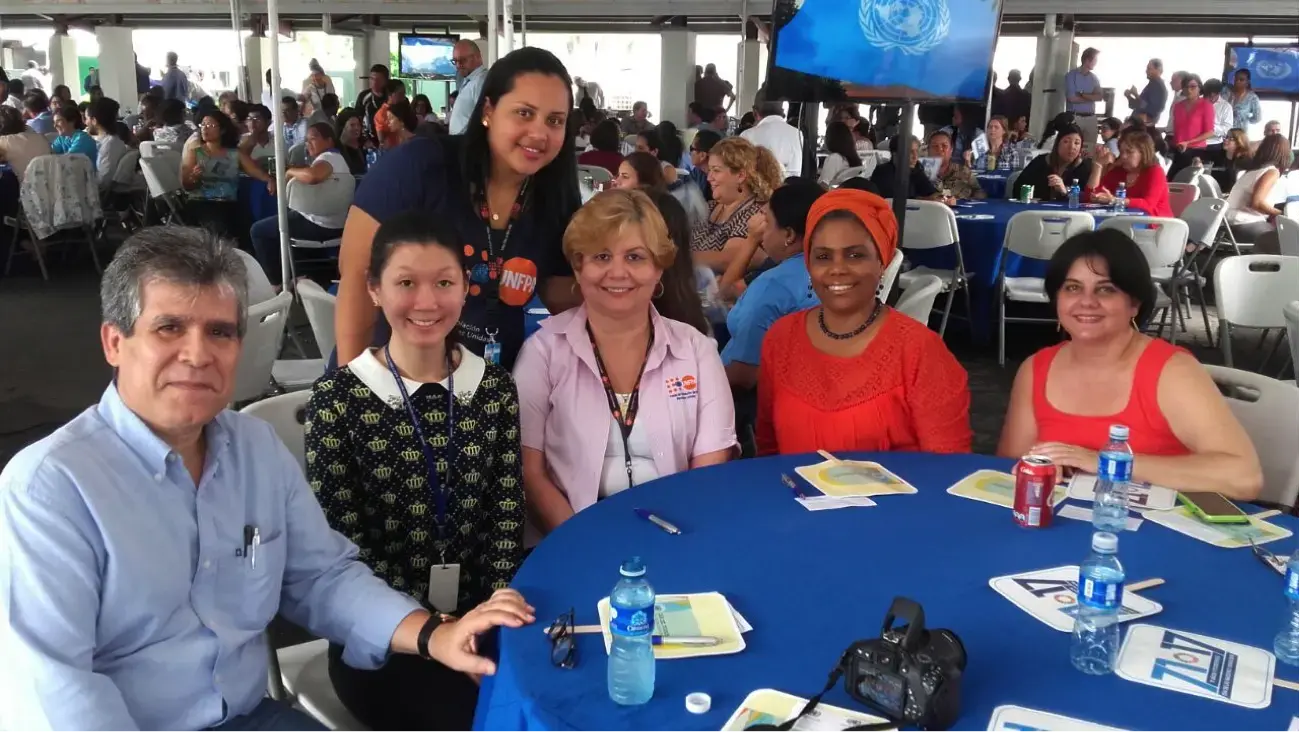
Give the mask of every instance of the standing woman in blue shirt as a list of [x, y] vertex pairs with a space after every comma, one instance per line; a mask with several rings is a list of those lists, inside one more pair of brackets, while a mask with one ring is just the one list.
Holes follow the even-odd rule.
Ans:
[[96, 168], [98, 157], [98, 148], [94, 139], [84, 131], [80, 111], [76, 105], [68, 104], [61, 107], [54, 117], [54, 127], [58, 135], [51, 143], [51, 149], [54, 154], [80, 154], [86, 156], [91, 163], [92, 171]]
[[1233, 120], [1232, 127], [1248, 131], [1250, 125], [1259, 123], [1263, 117], [1259, 99], [1252, 87], [1252, 77], [1249, 69], [1241, 68], [1234, 73], [1232, 87], [1223, 90], [1222, 97], [1233, 106]]
[[567, 118], [573, 107], [571, 78], [563, 65], [551, 52], [531, 47], [517, 50], [498, 60], [486, 74], [481, 95], [464, 135], [434, 138], [415, 137], [402, 146], [402, 154], [386, 154], [371, 168], [357, 192], [343, 231], [336, 325], [338, 363], [348, 363], [370, 346], [387, 342], [388, 326], [367, 295], [366, 280], [372, 242], [382, 221], [416, 207], [430, 212], [450, 224], [463, 245], [461, 263], [469, 273], [469, 292], [456, 334], [462, 345], [487, 360], [511, 368], [524, 338], [524, 309], [536, 292], [553, 314], [577, 304], [572, 269], [562, 251], [563, 231], [581, 202], [572, 138], [566, 134]]

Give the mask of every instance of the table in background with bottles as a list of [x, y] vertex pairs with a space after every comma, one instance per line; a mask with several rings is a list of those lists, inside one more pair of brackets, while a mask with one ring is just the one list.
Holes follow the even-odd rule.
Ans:
[[[984, 456], [893, 453], [838, 456], [875, 460], [918, 488], [918, 494], [877, 497], [876, 507], [810, 512], [799, 506], [779, 476], [821, 459], [810, 455], [747, 460], [673, 475], [613, 496], [577, 514], [539, 545], [521, 567], [513, 584], [538, 609], [535, 625], [501, 633], [498, 675], [483, 679], [475, 727], [481, 729], [720, 729], [749, 692], [767, 687], [806, 697], [819, 690], [844, 649], [856, 640], [878, 637], [883, 617], [895, 595], [920, 601], [929, 627], [950, 628], [960, 636], [969, 653], [957, 729], [985, 729], [995, 706], [1012, 703], [1125, 729], [1285, 729], [1297, 709], [1297, 692], [1275, 688], [1270, 708], [1253, 710], [1105, 676], [1087, 676], [1070, 665], [1070, 634], [1053, 630], [1016, 607], [988, 586], [992, 577], [1083, 562], [1094, 530], [1088, 522], [1057, 518], [1049, 529], [1019, 529], [1007, 509], [948, 495], [946, 489], [977, 469], [1011, 470], [1012, 460]], [[552, 667], [545, 626], [572, 607], [578, 624], [598, 623], [596, 605], [618, 582], [620, 562], [635, 554], [646, 560], [648, 580], [658, 594], [718, 591], [753, 625], [744, 651], [736, 655], [658, 662], [655, 696], [643, 707], [618, 707], [608, 698], [603, 641], [598, 634], [577, 637], [577, 666], [570, 671]], [[1137, 531], [1120, 535], [1118, 553], [1129, 583], [1158, 576], [1167, 582], [1142, 593], [1165, 608], [1143, 622], [1209, 635], [1272, 651], [1274, 636], [1287, 617], [1282, 579], [1249, 551], [1218, 549], [1148, 521]], [[681, 528], [683, 535], [671, 536], [633, 514], [633, 507], [646, 507]], [[712, 695], [712, 710], [699, 716], [686, 712], [683, 698], [696, 690]], [[860, 709], [839, 686], [825, 700], [831, 704]], [[1295, 537], [1270, 546], [1278, 553], [1295, 551]], [[1270, 520], [1296, 531], [1296, 518], [1281, 515]], [[1297, 668], [1279, 665], [1280, 677], [1295, 680]]]

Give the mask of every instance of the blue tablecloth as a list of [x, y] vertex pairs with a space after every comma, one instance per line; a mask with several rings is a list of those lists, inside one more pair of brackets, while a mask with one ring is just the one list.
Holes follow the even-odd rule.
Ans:
[[277, 197], [270, 193], [265, 182], [241, 174], [239, 178], [238, 198], [241, 210], [245, 212], [249, 219], [250, 224], [265, 218], [277, 215]]
[[[1015, 607], [987, 585], [991, 577], [1082, 562], [1089, 550], [1091, 524], [1062, 518], [1045, 531], [1017, 528], [1008, 510], [945, 494], [945, 489], [977, 468], [1008, 470], [1012, 461], [982, 456], [942, 456], [896, 453], [872, 457], [919, 488], [917, 495], [882, 497], [876, 507], [811, 513], [798, 506], [778, 475], [819, 460], [814, 455], [750, 460], [675, 475], [614, 496], [576, 515], [538, 546], [519, 571], [513, 584], [537, 608], [537, 624], [501, 633], [499, 674], [483, 681], [475, 723], [477, 729], [720, 729], [750, 690], [768, 687], [807, 697], [820, 689], [843, 649], [855, 640], [876, 637], [893, 596], [904, 595], [923, 604], [928, 626], [954, 629], [969, 651], [958, 729], [984, 729], [996, 705], [1018, 704], [1128, 729], [1284, 729], [1297, 709], [1296, 692], [1275, 688], [1269, 709], [1253, 710], [1133, 683], [1114, 676], [1091, 677], [1074, 670], [1069, 660], [1070, 634], [1055, 631]], [[551, 666], [543, 625], [575, 606], [577, 624], [597, 623], [596, 604], [617, 582], [619, 561], [634, 554], [646, 558], [649, 580], [660, 594], [721, 591], [754, 626], [742, 654], [658, 663], [655, 697], [645, 706], [621, 709], [606, 696], [606, 658], [599, 634], [579, 636], [577, 668], [565, 671]], [[1164, 605], [1164, 612], [1145, 621], [1268, 649], [1286, 614], [1282, 579], [1245, 550], [1221, 550], [1149, 522], [1121, 538], [1119, 556], [1131, 581], [1161, 576], [1168, 583], [1143, 593]], [[684, 535], [670, 536], [633, 515], [633, 507], [648, 508], [680, 526]], [[710, 713], [692, 716], [683, 708], [686, 693], [707, 691], [714, 699]], [[826, 697], [829, 703], [855, 708], [840, 686]], [[1295, 538], [1271, 545], [1279, 552], [1295, 550]], [[1295, 680], [1296, 668], [1280, 665], [1280, 676]], [[1295, 518], [1273, 518], [1294, 531]]]
[[981, 187], [990, 198], [995, 199], [1003, 199], [1007, 197], [1007, 193], [1006, 188], [1008, 179], [1012, 171], [994, 171], [990, 172], [977, 172], [977, 177]]

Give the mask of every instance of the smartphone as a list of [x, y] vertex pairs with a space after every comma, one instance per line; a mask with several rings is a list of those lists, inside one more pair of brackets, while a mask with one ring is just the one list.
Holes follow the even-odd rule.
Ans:
[[1199, 519], [1208, 523], [1221, 524], [1249, 524], [1248, 516], [1238, 507], [1220, 494], [1208, 492], [1179, 492], [1178, 497], [1180, 502], [1187, 506]]

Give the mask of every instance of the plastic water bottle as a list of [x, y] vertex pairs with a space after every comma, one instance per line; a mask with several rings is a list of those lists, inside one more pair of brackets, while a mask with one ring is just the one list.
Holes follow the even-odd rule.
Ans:
[[1288, 619], [1276, 636], [1274, 642], [1274, 652], [1278, 661], [1296, 666], [1300, 660], [1300, 603], [1300, 573], [1298, 573], [1298, 557], [1300, 557], [1300, 549], [1291, 556], [1287, 564], [1285, 594], [1288, 601]]
[[1116, 555], [1118, 540], [1115, 534], [1108, 532], [1095, 532], [1092, 539], [1092, 551], [1080, 567], [1079, 584], [1071, 650], [1071, 662], [1078, 669], [1091, 675], [1104, 675], [1114, 671], [1120, 643], [1119, 612], [1122, 606], [1124, 571]]
[[1124, 182], [1120, 182], [1114, 195], [1114, 201], [1113, 203], [1114, 211], [1122, 213], [1126, 210], [1127, 200], [1126, 184]]
[[608, 693], [613, 702], [622, 705], [639, 705], [647, 702], [653, 697], [655, 682], [655, 659], [653, 651], [653, 634], [655, 626], [655, 592], [645, 578], [646, 568], [640, 557], [633, 557], [623, 563], [620, 569], [621, 578], [610, 594], [610, 628], [612, 640], [607, 669]]
[[1133, 452], [1128, 444], [1129, 428], [1123, 425], [1112, 425], [1109, 429], [1110, 440], [1100, 453], [1093, 509], [1093, 525], [1098, 530], [1118, 533], [1125, 530], [1128, 516], [1128, 485], [1132, 478]]
[[1068, 191], [1068, 209], [1078, 209], [1080, 206], [1080, 199], [1081, 191], [1078, 179], [1073, 179], [1070, 187]]

